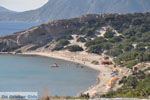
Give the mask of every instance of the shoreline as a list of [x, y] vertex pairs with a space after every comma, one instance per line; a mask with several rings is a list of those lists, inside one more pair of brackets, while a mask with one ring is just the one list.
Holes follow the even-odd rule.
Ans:
[[[99, 87], [100, 87], [101, 84], [103, 84], [103, 85], [108, 83], [108, 82], [110, 78], [111, 77], [105, 76], [107, 77], [103, 77], [103, 74], [105, 74], [104, 72], [108, 73], [112, 73], [111, 72], [110, 68], [105, 67], [107, 66], [101, 65], [97, 65], [91, 64], [91, 62], [86, 61], [82, 61], [75, 59], [74, 60], [71, 55], [71, 58], [65, 57], [63, 56], [66, 54], [61, 55], [63, 52], [61, 52], [61, 54], [58, 50], [58, 52], [44, 52], [46, 53], [42, 52], [28, 52], [22, 53], [20, 54], [27, 55], [35, 55], [48, 57], [53, 58], [60, 59], [64, 60], [69, 61], [83, 65], [86, 67], [90, 68], [99, 72], [99, 74], [97, 76], [98, 82], [95, 84], [84, 90], [79, 93], [80, 95], [81, 93], [85, 94], [89, 93], [90, 96], [93, 97], [95, 93], [99, 92], [95, 90]], [[80, 55], [75, 53], [74, 56], [78, 56], [79, 58], [79, 56]], [[104, 82], [105, 78], [107, 81], [107, 82]], [[71, 53], [73, 52], [68, 52]], [[99, 89], [102, 90], [104, 89]], [[60, 56], [59, 54], [60, 53]]]
[[[107, 85], [106, 84], [110, 81], [111, 77], [111, 76], [112, 75], [108, 74], [112, 72], [111, 66], [114, 66], [112, 65], [106, 65], [98, 64], [100, 65], [95, 65], [91, 63], [91, 60], [93, 61], [94, 60], [100, 60], [98, 61], [102, 60], [103, 56], [98, 55], [94, 54], [90, 54], [83, 52], [85, 53], [75, 53], [64, 51], [47, 52], [38, 52], [34, 51], [30, 52], [17, 53], [11, 52], [0, 52], [0, 54], [14, 54], [25, 55], [42, 56], [51, 58], [60, 59], [67, 61], [71, 61], [72, 62], [77, 63], [86, 67], [90, 68], [99, 72], [99, 74], [97, 76], [98, 82], [95, 82], [97, 83], [84, 90], [79, 93], [79, 94], [83, 93], [81, 94], [89, 94], [90, 97], [96, 96], [94, 95], [98, 93], [101, 95], [106, 93], [110, 91], [110, 89], [107, 89]], [[85, 58], [86, 58], [86, 59], [82, 59]], [[90, 59], [87, 58], [92, 58]], [[104, 92], [101, 92], [102, 91]]]

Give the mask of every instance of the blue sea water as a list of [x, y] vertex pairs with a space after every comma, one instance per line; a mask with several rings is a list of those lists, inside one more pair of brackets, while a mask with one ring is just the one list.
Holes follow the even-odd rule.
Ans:
[[[80, 67], [80, 65], [70, 62], [67, 61], [50, 58], [37, 56], [31, 56], [11, 55], [5, 55], [1, 54], [0, 57], [0, 91], [5, 91], [11, 92], [15, 91], [24, 92], [34, 92], [38, 91], [41, 94], [44, 89], [48, 90], [51, 95], [56, 96], [54, 95], [65, 96], [75, 96], [80, 92], [86, 89], [92, 85], [96, 84], [97, 80], [96, 76], [98, 75], [98, 72], [94, 70], [90, 69], [86, 67]], [[56, 63], [61, 67], [57, 68], [51, 68], [50, 66], [54, 64], [55, 63]]]
[[16, 32], [22, 31], [31, 27], [34, 26], [40, 25], [42, 23], [38, 23], [30, 22], [31, 23], [25, 22], [0, 22], [0, 35], [4, 35], [9, 34]]

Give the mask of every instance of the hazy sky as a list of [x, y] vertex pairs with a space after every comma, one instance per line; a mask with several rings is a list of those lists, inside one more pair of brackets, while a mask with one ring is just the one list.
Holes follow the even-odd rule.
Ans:
[[11, 10], [16, 11], [20, 11], [18, 12], [22, 11], [25, 11], [38, 8], [42, 6], [49, 1], [47, 0], [0, 0], [0, 6], [2, 6]]

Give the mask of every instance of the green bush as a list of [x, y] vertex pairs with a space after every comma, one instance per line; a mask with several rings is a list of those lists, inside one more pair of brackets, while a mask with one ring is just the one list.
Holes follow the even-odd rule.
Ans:
[[136, 51], [142, 52], [145, 52], [146, 50], [146, 48], [141, 46], [139, 47], [138, 48], [137, 46]]
[[83, 37], [79, 37], [77, 40], [77, 42], [86, 42], [86, 39]]
[[93, 45], [89, 47], [88, 52], [91, 53], [101, 54], [103, 51], [103, 46], [100, 44], [96, 45]]
[[120, 36], [115, 36], [113, 37], [108, 41], [115, 43], [116, 42], [121, 42], [122, 41], [122, 37]]
[[105, 34], [104, 35], [105, 38], [112, 38], [115, 34], [116, 33], [111, 31], [113, 30], [107, 30]]
[[119, 84], [125, 84], [127, 81], [127, 77], [125, 75], [119, 82]]
[[70, 35], [66, 35], [68, 36], [63, 36], [56, 39], [56, 41], [67, 40], [72, 40], [74, 38]]
[[124, 31], [126, 32], [122, 33], [127, 37], [125, 38], [131, 38], [129, 37], [135, 36], [136, 33], [134, 29], [128, 29]]
[[142, 23], [144, 19], [140, 18], [136, 18], [132, 20], [132, 24], [135, 25], [141, 25], [141, 23]]
[[60, 50], [64, 48], [64, 46], [68, 45], [70, 42], [69, 41], [65, 39], [60, 39], [62, 40], [59, 40], [53, 49], [54, 50]]
[[[123, 87], [122, 87], [116, 91], [112, 91], [102, 96], [103, 97], [108, 97], [106, 98], [110, 97], [109, 98], [115, 97], [119, 97], [134, 98], [149, 98], [150, 92], [150, 84], [149, 86], [150, 82], [150, 74], [146, 75], [146, 74], [142, 74], [142, 76], [144, 75], [144, 77], [140, 80], [139, 81], [137, 77], [134, 76], [136, 75], [132, 75], [128, 77], [123, 77], [123, 79], [119, 82], [124, 84]], [[139, 74], [138, 72], [137, 76]]]
[[122, 49], [118, 48], [114, 48], [110, 50], [105, 54], [107, 54], [114, 57], [121, 55], [123, 53]]
[[125, 44], [127, 45], [123, 45], [123, 50], [126, 51], [131, 51], [133, 48], [134, 47], [130, 44]]
[[52, 51], [57, 50], [55, 51], [61, 50], [65, 47], [61, 45], [55, 45], [55, 46], [52, 50]]
[[87, 37], [92, 37], [94, 35], [95, 29], [94, 27], [90, 28], [87, 28], [85, 31], [86, 34], [84, 35]]
[[77, 45], [71, 45], [73, 46], [68, 46], [65, 48], [72, 52], [81, 51], [83, 51], [83, 48]]
[[67, 41], [69, 40], [63, 39], [59, 41], [58, 44], [64, 46], [69, 44], [71, 42]]
[[112, 49], [113, 45], [112, 43], [108, 42], [103, 42], [105, 43], [101, 43], [103, 47], [104, 50], [108, 50]]
[[85, 37], [90, 37], [94, 35], [95, 29], [95, 27], [91, 27], [90, 25], [86, 27], [85, 26], [80, 28], [81, 29], [79, 29], [77, 34], [81, 34], [87, 36]]
[[67, 35], [66, 37], [65, 35], [65, 39], [70, 40], [74, 39], [73, 38], [71, 35]]
[[86, 47], [88, 47], [102, 43], [106, 42], [108, 41], [104, 38], [102, 37], [99, 37], [95, 38], [95, 39], [90, 41], [85, 44]]
[[125, 66], [129, 68], [131, 68], [139, 62], [136, 60], [129, 60], [131, 61], [127, 61], [124, 63], [124, 67]]

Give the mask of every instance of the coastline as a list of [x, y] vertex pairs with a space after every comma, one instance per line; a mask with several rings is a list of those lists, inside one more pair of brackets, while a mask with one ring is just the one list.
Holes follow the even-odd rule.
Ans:
[[[103, 58], [103, 56], [98, 55], [94, 54], [90, 54], [85, 52], [80, 52], [74, 53], [66, 51], [57, 51], [53, 52], [47, 51], [49, 52], [45, 52], [31, 51], [33, 52], [28, 52], [18, 53], [21, 55], [28, 55], [43, 56], [57, 59], [61, 59], [64, 60], [69, 61], [80, 64], [86, 67], [88, 67], [99, 72], [99, 74], [97, 76], [98, 82], [82, 92], [80, 93], [85, 94], [89, 94], [90, 97], [94, 97], [95, 95], [95, 94], [99, 93], [101, 95], [106, 93], [110, 91], [111, 90], [107, 88], [107, 83], [110, 81], [111, 77], [110, 72], [111, 74], [112, 70], [111, 67], [114, 65], [102, 65], [104, 64], [95, 65], [91, 63], [92, 61], [97, 60], [101, 61]], [[0, 52], [0, 54], [15, 54], [17, 53], [11, 52]], [[123, 77], [126, 74], [120, 73], [119, 75], [120, 77], [119, 78]], [[114, 88], [116, 88], [119, 86], [114, 86]], [[122, 70], [121, 68], [120, 70]], [[121, 74], [122, 74], [121, 76], [120, 74]]]

